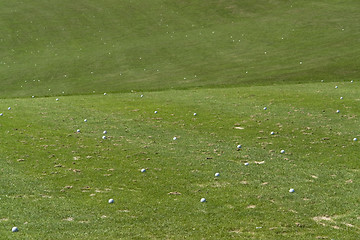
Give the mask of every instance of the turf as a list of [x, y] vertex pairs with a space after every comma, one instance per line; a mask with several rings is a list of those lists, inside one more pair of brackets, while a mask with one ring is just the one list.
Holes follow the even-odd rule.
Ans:
[[77, 1], [75, 5], [73, 1], [23, 1], [16, 0], [0, 2], [0, 28], [2, 32], [0, 40], [0, 71], [1, 77], [0, 97], [26, 97], [34, 95], [43, 96], [86, 94], [93, 92], [127, 92], [131, 90], [144, 91], [177, 88], [233, 86], [243, 85], [310, 82], [325, 79], [329, 81], [342, 81], [358, 77], [359, 55], [358, 40], [360, 36], [359, 10], [360, 4], [357, 0], [345, 1], [303, 1], [265, 0], [219, 1], [211, 0], [204, 3], [200, 1], [177, 1], [155, 0], [151, 1], [127, 0]]
[[[58, 102], [53, 98], [13, 99], [1, 101], [1, 109], [5, 109], [1, 121], [2, 139], [1, 156], [1, 187], [2, 210], [1, 235], [11, 237], [10, 226], [17, 225], [21, 230], [16, 237], [25, 239], [50, 237], [54, 239], [151, 238], [221, 238], [266, 239], [312, 239], [319, 237], [338, 239], [354, 239], [359, 233], [359, 212], [356, 206], [359, 200], [358, 143], [352, 139], [360, 136], [357, 130], [359, 109], [358, 102], [359, 82], [338, 83], [339, 88], [335, 89], [333, 83], [317, 83], [294, 85], [192, 90], [177, 90], [160, 92], [136, 93], [61, 97]], [[104, 129], [108, 131], [107, 139], [102, 139]], [[116, 200], [114, 204], [106, 203], [109, 198]], [[207, 199], [207, 203], [199, 203], [202, 197]], [[215, 172], [222, 174], [217, 178], [213, 177]], [[148, 169], [144, 174], [139, 171], [143, 168]], [[238, 144], [242, 144], [241, 150], [236, 149]], [[296, 193], [287, 192], [293, 187]], [[11, 103], [13, 109], [5, 110]], [[171, 195], [176, 191], [182, 195]], [[282, 148], [286, 154], [279, 154]]]
[[[0, 236], [5, 239], [310, 239], [357, 239], [360, 233], [360, 213], [358, 209], [360, 192], [358, 159], [360, 139], [359, 126], [359, 24], [359, 1], [231, 1], [169, 1], [163, 0], [143, 1], [135, 0], [67, 1], [15, 1], [0, 1], [0, 114], [0, 186]], [[19, 232], [11, 233], [12, 226], [18, 226]], [[206, 203], [200, 203], [200, 198], [206, 198]], [[111, 197], [116, 202], [109, 204]]]

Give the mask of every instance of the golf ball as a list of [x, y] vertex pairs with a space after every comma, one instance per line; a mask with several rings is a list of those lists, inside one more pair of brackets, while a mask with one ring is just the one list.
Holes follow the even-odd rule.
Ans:
[[11, 110], [11, 107], [8, 107], [8, 110]]
[[293, 193], [295, 190], [291, 188], [289, 191], [291, 193]]
[[173, 137], [173, 140], [177, 140], [177, 137]]
[[18, 228], [16, 227], [12, 227], [12, 232], [18, 232]]
[[146, 169], [141, 169], [142, 174], [143, 173], [146, 172]]
[[336, 90], [338, 87], [339, 86], [335, 86]]
[[35, 96], [32, 96], [33, 99]]
[[273, 131], [269, 134], [274, 135], [275, 133]]
[[265, 110], [267, 110], [267, 107], [262, 108]]
[[193, 113], [194, 116], [198, 115], [196, 114], [198, 113]]
[[220, 173], [215, 173], [215, 177], [221, 176], [220, 175]]
[[237, 147], [239, 150], [242, 146], [243, 145], [237, 145]]
[[352, 83], [353, 83], [353, 80], [349, 81]]
[[357, 141], [357, 138], [354, 138], [353, 141]]
[[109, 198], [108, 203], [114, 203], [114, 199], [110, 199]]
[[3, 113], [0, 113], [0, 116], [3, 116]]
[[250, 165], [249, 164], [248, 162], [243, 164], [246, 166]]
[[344, 99], [342, 98], [344, 97], [340, 97], [340, 100]]
[[80, 133], [80, 129], [77, 129], [77, 132]]
[[104, 132], [103, 130], [103, 134], [107, 134], [107, 133], [106, 129]]
[[153, 112], [156, 114], [159, 112], [155, 111]]
[[87, 119], [84, 119], [84, 122], [87, 122]]
[[103, 137], [101, 138], [105, 140], [106, 138], [106, 136], [101, 136]]
[[201, 198], [200, 202], [202, 203], [207, 201], [206, 200], [205, 198]]
[[340, 113], [340, 110], [336, 110], [336, 113]]
[[59, 101], [58, 97], [57, 99], [56, 97], [56, 101]]
[[107, 93], [104, 93], [104, 95], [107, 95]]
[[285, 150], [281, 150], [280, 152], [281, 154], [285, 153]]
[[141, 99], [143, 96], [144, 95], [140, 95]]

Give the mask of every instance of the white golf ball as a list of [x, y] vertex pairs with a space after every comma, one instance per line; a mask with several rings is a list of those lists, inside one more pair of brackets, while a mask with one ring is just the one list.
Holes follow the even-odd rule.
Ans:
[[140, 95], [141, 99], [143, 96], [144, 95]]
[[262, 108], [265, 110], [267, 110], [267, 107]]
[[19, 231], [17, 227], [12, 227], [12, 232], [18, 232]]
[[8, 110], [11, 110], [11, 107], [8, 107]]
[[198, 113], [193, 113], [194, 116], [198, 115], [196, 114]]
[[84, 122], [87, 122], [87, 119], [84, 119]]
[[349, 81], [352, 83], [353, 83], [353, 80]]
[[247, 162], [243, 164], [246, 166], [248, 166], [250, 164]]
[[288, 191], [291, 193], [295, 192], [296, 191], [292, 188]]
[[106, 138], [106, 136], [101, 136], [103, 137], [101, 138], [105, 140]]
[[114, 199], [110, 199], [109, 198], [108, 203], [114, 203]]
[[107, 95], [107, 93], [104, 93], [104, 95]]
[[275, 133], [273, 131], [269, 134], [274, 135]]
[[200, 202], [202, 203], [207, 201], [206, 200], [205, 198], [201, 198]]
[[159, 112], [155, 111], [153, 112], [156, 114]]
[[353, 141], [357, 141], [357, 138], [353, 138]]
[[173, 137], [173, 140], [177, 140], [177, 137]]
[[80, 129], [77, 129], [77, 132], [80, 133]]
[[280, 152], [281, 154], [285, 153], [285, 150], [281, 150]]
[[336, 110], [336, 113], [340, 113], [340, 110]]
[[146, 172], [146, 169], [141, 169], [142, 174], [143, 173]]
[[35, 96], [32, 96], [33, 99]]
[[59, 101], [59, 98], [56, 98], [56, 101]]
[[342, 98], [344, 97], [340, 97], [340, 100], [344, 99]]
[[238, 150], [239, 149], [242, 148], [242, 145], [237, 145]]
[[338, 87], [339, 86], [335, 86], [336, 90]]
[[0, 113], [0, 116], [3, 116], [3, 113]]
[[103, 130], [103, 134], [107, 134], [107, 133], [106, 129], [104, 132]]
[[221, 176], [220, 175], [220, 173], [215, 173], [215, 177]]

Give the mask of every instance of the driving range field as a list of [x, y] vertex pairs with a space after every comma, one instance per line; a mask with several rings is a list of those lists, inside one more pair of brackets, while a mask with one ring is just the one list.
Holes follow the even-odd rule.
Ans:
[[360, 132], [359, 128], [360, 102], [359, 46], [360, 32], [360, 1], [290, 1], [280, 0], [266, 1], [234, 0], [224, 1], [116, 0], [86, 1], [0, 1], [0, 236], [4, 239], [327, 239], [358, 239], [360, 235]]

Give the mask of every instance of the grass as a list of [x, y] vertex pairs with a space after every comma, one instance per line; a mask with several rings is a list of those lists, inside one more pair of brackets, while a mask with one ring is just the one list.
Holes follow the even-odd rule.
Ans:
[[0, 13], [1, 19], [0, 27], [2, 31], [0, 55], [0, 73], [2, 77], [0, 92], [0, 97], [18, 97], [87, 94], [94, 92], [103, 92], [156, 91], [161, 89], [250, 85], [309, 82], [325, 79], [329, 81], [342, 81], [359, 77], [358, 43], [359, 35], [358, 10], [359, 2], [354, 0], [344, 3], [340, 1], [304, 1], [298, 2], [278, 0], [274, 1], [207, 1], [206, 5], [199, 1], [175, 1], [155, 0], [150, 2], [126, 0], [82, 1], [75, 4], [71, 1], [47, 1], [39, 0], [30, 4], [16, 0], [1, 3]]
[[[0, 114], [0, 186], [0, 235], [7, 239], [211, 239], [356, 239], [360, 233], [358, 149], [360, 137], [359, 132], [359, 22], [359, 1], [249, 1], [179, 1], [157, 0], [149, 1], [127, 0], [77, 1], [13, 1], [0, 2]], [[13, 226], [20, 228], [18, 234], [10, 231]], [[104, 129], [108, 139], [102, 139]], [[112, 204], [107, 203], [110, 198], [116, 201]], [[200, 204], [202, 197], [208, 200]]]
[[[2, 207], [1, 235], [11, 237], [10, 226], [19, 226], [18, 238], [33, 239], [50, 237], [54, 239], [153, 238], [175, 238], [312, 239], [318, 237], [352, 239], [359, 235], [359, 211], [354, 207], [358, 202], [359, 190], [357, 162], [358, 144], [352, 138], [359, 137], [357, 126], [359, 82], [337, 83], [338, 89], [331, 83], [319, 83], [292, 85], [214, 89], [177, 90], [145, 93], [143, 98], [137, 93], [61, 97], [58, 102], [53, 98], [11, 99], [2, 100], [0, 107], [5, 112], [0, 121], [3, 139], [1, 149], [2, 173], [1, 186], [7, 186], [1, 190]], [[100, 139], [104, 130], [109, 131], [107, 140]], [[109, 198], [116, 199], [114, 204], [106, 203]], [[208, 199], [206, 203], [199, 203], [201, 197]], [[289, 188], [295, 188], [295, 194], [288, 193]], [[242, 144], [242, 150], [236, 150], [237, 144]], [[220, 172], [220, 177], [214, 178], [214, 172]], [[144, 174], [139, 171], [143, 168], [148, 169]], [[168, 195], [177, 191], [182, 195]], [[279, 154], [282, 148], [286, 154]], [[234, 127], [244, 127], [243, 131]], [[12, 110], [6, 110], [12, 104]]]

